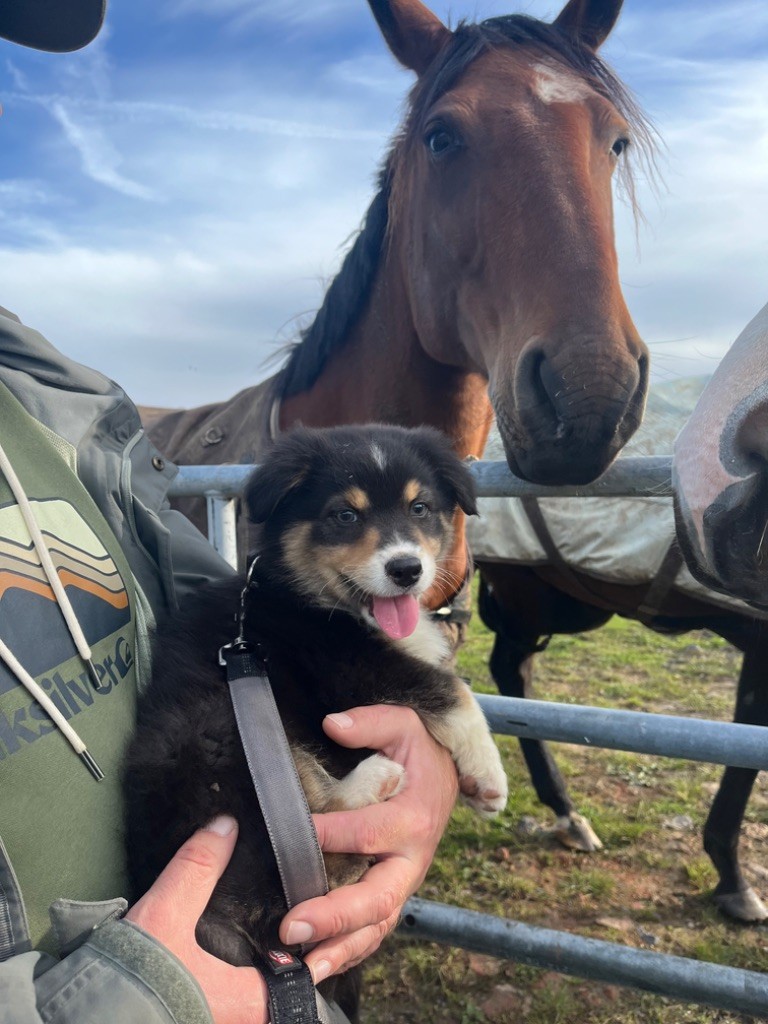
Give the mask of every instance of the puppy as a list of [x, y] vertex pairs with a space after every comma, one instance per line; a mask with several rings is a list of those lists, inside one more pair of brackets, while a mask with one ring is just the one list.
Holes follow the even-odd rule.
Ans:
[[[438, 577], [440, 556], [448, 549], [455, 510], [476, 513], [473, 479], [442, 435], [432, 430], [376, 427], [297, 430], [282, 437], [249, 483], [246, 500], [252, 520], [263, 525], [260, 550], [246, 598], [244, 634], [266, 653], [271, 683], [311, 811], [351, 809], [386, 800], [407, 784], [402, 767], [377, 753], [340, 748], [325, 737], [321, 722], [328, 713], [366, 704], [389, 703], [414, 707], [432, 736], [450, 750], [457, 766], [463, 798], [481, 814], [495, 814], [505, 805], [507, 784], [500, 758], [483, 716], [467, 685], [444, 668], [449, 652], [441, 631], [420, 608], [419, 598]], [[243, 966], [280, 944], [276, 930], [286, 910], [279, 878], [238, 735], [226, 680], [217, 660], [218, 650], [233, 639], [243, 580], [204, 588], [177, 617], [163, 624], [157, 634], [153, 680], [139, 703], [137, 731], [129, 753], [125, 777], [129, 867], [136, 894], [144, 893], [183, 842], [197, 829], [221, 813], [234, 816], [240, 825], [236, 849], [198, 927], [198, 940], [211, 954]], [[330, 886], [356, 880], [368, 866], [360, 857], [326, 857]]]

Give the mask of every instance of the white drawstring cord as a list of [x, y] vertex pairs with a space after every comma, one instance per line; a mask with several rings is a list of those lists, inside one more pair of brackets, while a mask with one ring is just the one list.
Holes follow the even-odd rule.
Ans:
[[19, 508], [49, 583], [54, 593], [71, 635], [80, 656], [86, 663], [97, 688], [101, 688], [101, 683], [92, 660], [92, 653], [51, 558], [45, 539], [35, 517], [33, 509], [6, 453], [0, 443], [0, 467], [6, 478]]
[[[0, 468], [5, 476], [16, 501], [46, 576], [55, 596], [80, 656], [87, 665], [98, 689], [101, 684], [92, 661], [92, 653], [50, 556], [46, 542], [37, 522], [30, 502], [3, 448], [0, 443]], [[23, 667], [7, 646], [0, 639], [0, 656], [25, 687], [41, 705], [98, 781], [104, 777], [100, 768], [88, 751], [85, 744], [48, 696]]]
[[84, 742], [69, 724], [64, 716], [51, 699], [21, 664], [4, 642], [0, 639], [0, 657], [42, 707], [95, 777], [99, 782], [104, 776], [98, 765], [88, 751]]

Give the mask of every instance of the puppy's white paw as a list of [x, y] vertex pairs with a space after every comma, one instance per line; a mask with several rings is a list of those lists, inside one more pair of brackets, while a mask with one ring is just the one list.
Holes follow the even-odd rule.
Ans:
[[374, 754], [356, 766], [339, 784], [334, 797], [347, 809], [356, 809], [386, 801], [404, 789], [406, 779], [405, 769], [399, 764], [380, 754]]
[[462, 801], [483, 817], [491, 817], [503, 810], [507, 802], [508, 788], [507, 778], [497, 748], [489, 736], [487, 743], [483, 745], [485, 755], [481, 768], [476, 758], [474, 766], [466, 763], [459, 764], [459, 785]]
[[507, 786], [506, 777], [501, 785], [498, 780], [488, 777], [477, 779], [472, 776], [460, 776], [459, 783], [462, 801], [483, 817], [492, 817], [504, 809], [507, 801]]

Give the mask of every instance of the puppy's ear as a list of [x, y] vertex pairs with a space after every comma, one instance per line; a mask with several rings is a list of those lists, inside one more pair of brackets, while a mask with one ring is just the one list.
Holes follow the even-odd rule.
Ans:
[[310, 433], [303, 429], [298, 429], [279, 439], [247, 483], [244, 495], [250, 520], [255, 523], [265, 523], [285, 501], [305, 480], [311, 468], [314, 451]]
[[417, 446], [457, 505], [468, 515], [474, 515], [478, 513], [476, 501], [476, 487], [474, 477], [466, 463], [462, 462], [453, 450], [447, 436], [431, 428], [420, 428], [415, 432]]

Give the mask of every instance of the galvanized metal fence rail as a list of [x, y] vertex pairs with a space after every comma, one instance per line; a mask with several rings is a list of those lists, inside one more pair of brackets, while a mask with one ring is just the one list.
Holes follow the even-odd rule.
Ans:
[[[639, 988], [683, 1002], [695, 1002], [768, 1018], [768, 975], [591, 939], [414, 898], [406, 904], [401, 930], [416, 937], [608, 983]], [[478, 697], [493, 731], [497, 733], [757, 769], [768, 770], [768, 728], [487, 695]], [[671, 466], [669, 458], [626, 458], [618, 460], [601, 479], [587, 486], [543, 487], [517, 479], [502, 462], [479, 462], [472, 464], [480, 496], [671, 496]], [[254, 467], [248, 466], [182, 467], [170, 490], [173, 496], [204, 495], [208, 500], [210, 543], [235, 566], [237, 559], [235, 528], [236, 501]]]
[[[595, 496], [616, 497], [670, 496], [672, 492], [671, 481], [671, 461], [668, 457], [620, 458], [596, 481], [590, 484], [550, 487], [533, 484], [513, 476], [505, 463], [478, 461], [470, 466], [475, 477], [480, 497], [521, 497], [526, 496], [549, 497]], [[219, 466], [183, 466], [168, 492], [173, 497], [205, 496], [208, 508], [209, 539], [218, 552], [233, 565], [237, 564], [235, 528], [235, 504], [255, 466], [248, 465], [223, 465]]]

